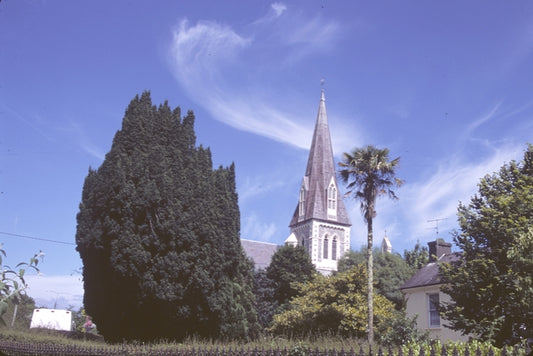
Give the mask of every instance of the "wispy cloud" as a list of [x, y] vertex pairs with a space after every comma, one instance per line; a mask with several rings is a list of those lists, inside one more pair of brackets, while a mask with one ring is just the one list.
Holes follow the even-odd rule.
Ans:
[[45, 139], [50, 142], [55, 142], [55, 139], [43, 128], [47, 128], [48, 122], [39, 115], [37, 114], [30, 115], [21, 113], [21, 112], [13, 109], [5, 104], [0, 103], [1, 107], [0, 111], [7, 113], [6, 120], [15, 120], [25, 124], [26, 125], [39, 135]]
[[[296, 93], [280, 93], [264, 88], [268, 70], [283, 70], [285, 63], [298, 61], [311, 53], [329, 48], [337, 34], [338, 24], [317, 17], [306, 19], [301, 16], [290, 15], [286, 6], [281, 3], [274, 3], [271, 9], [273, 14], [268, 21], [253, 22], [247, 29], [247, 34], [240, 33], [235, 29], [220, 23], [201, 21], [193, 26], [183, 19], [175, 30], [170, 48], [170, 65], [176, 79], [193, 100], [204, 108], [216, 119], [241, 130], [246, 131], [297, 147], [308, 148], [312, 134], [313, 123], [298, 111], [296, 113], [284, 110], [288, 106], [285, 102]], [[266, 65], [263, 58], [270, 58]], [[284, 19], [280, 23], [277, 17]]]
[[[505, 162], [509, 162], [514, 159], [520, 160], [524, 147], [515, 145], [494, 148], [492, 153], [485, 158], [476, 162], [466, 162], [460, 157], [460, 153], [456, 153], [454, 157], [449, 160], [441, 162], [436, 168], [435, 173], [426, 180], [419, 182], [408, 183], [397, 191], [400, 198], [399, 202], [391, 202], [384, 200], [379, 203], [378, 218], [378, 227], [388, 231], [394, 231], [395, 222], [400, 218], [408, 223], [403, 225], [410, 230], [399, 232], [399, 236], [410, 241], [428, 241], [435, 238], [434, 232], [430, 232], [436, 225], [428, 220], [443, 219], [439, 224], [439, 232], [448, 232], [452, 229], [458, 228], [456, 215], [459, 202], [468, 204], [471, 198], [477, 191], [477, 186], [481, 178], [488, 174], [496, 172]], [[394, 236], [390, 239], [394, 241]]]
[[239, 193], [239, 202], [242, 204], [248, 200], [259, 196], [263, 196], [274, 190], [278, 189], [283, 186], [286, 185], [286, 181], [284, 180], [265, 179], [261, 177], [254, 177], [254, 180], [249, 177], [241, 184], [240, 184], [238, 189]]
[[498, 111], [502, 103], [501, 101], [497, 103], [489, 110], [489, 112], [483, 115], [469, 125], [466, 131], [466, 135], [470, 133], [482, 125], [496, 116], [497, 116]]
[[[377, 205], [377, 216], [374, 220], [374, 243], [376, 247], [381, 243], [381, 239], [386, 233], [390, 239], [393, 247], [413, 245], [418, 240], [424, 243], [435, 239], [437, 222], [432, 220], [439, 219], [438, 224], [439, 237], [452, 241], [449, 234], [453, 229], [458, 229], [457, 218], [457, 209], [460, 201], [466, 205], [477, 192], [479, 180], [486, 175], [497, 172], [504, 163], [522, 159], [524, 146], [514, 144], [494, 147], [492, 152], [484, 158], [475, 162], [463, 160], [461, 152], [456, 152], [436, 165], [435, 171], [429, 178], [415, 182], [409, 182], [396, 190], [399, 200], [392, 201], [385, 197], [378, 200]], [[352, 248], [357, 250], [361, 246], [366, 245], [366, 227], [359, 208], [359, 202], [347, 198], [346, 203], [352, 222]]]
[[67, 125], [62, 127], [60, 130], [66, 133], [70, 139], [75, 144], [84, 152], [97, 159], [103, 161], [105, 157], [105, 153], [103, 149], [94, 144], [86, 133], [84, 128], [77, 122], [72, 121]]
[[272, 4], [271, 3], [271, 7], [274, 11], [276, 15], [276, 16], [280, 16], [287, 8], [283, 3], [277, 2]]
[[278, 230], [275, 223], [271, 222], [269, 223], [260, 221], [260, 220], [256, 214], [252, 214], [246, 218], [242, 225], [241, 234], [241, 238], [254, 240], [266, 242], [273, 242], [273, 238], [276, 234]]

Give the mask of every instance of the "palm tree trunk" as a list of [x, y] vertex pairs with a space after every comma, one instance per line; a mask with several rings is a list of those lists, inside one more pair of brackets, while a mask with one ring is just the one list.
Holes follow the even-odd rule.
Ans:
[[368, 232], [367, 239], [368, 237], [367, 252], [367, 277], [368, 299], [368, 341], [370, 349], [370, 355], [372, 352], [372, 348], [374, 340], [373, 319], [373, 222], [372, 218], [369, 218], [367, 224]]

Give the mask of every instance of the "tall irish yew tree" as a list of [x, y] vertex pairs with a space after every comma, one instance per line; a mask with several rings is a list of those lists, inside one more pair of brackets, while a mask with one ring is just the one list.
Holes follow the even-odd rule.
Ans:
[[246, 337], [256, 329], [256, 316], [253, 307], [252, 280], [252, 268], [243, 251], [239, 236], [240, 219], [235, 182], [235, 166], [213, 170], [210, 150], [196, 145], [193, 113], [189, 111], [182, 120], [180, 108], [172, 110], [166, 102], [157, 108], [152, 105], [149, 91], [132, 100], [125, 113], [121, 130], [116, 133], [112, 147], [101, 166], [96, 170], [90, 169], [83, 188], [76, 235], [77, 249], [83, 262], [84, 304], [88, 314], [92, 316], [102, 334], [109, 341], [134, 340], [179, 339], [191, 334], [212, 337]]

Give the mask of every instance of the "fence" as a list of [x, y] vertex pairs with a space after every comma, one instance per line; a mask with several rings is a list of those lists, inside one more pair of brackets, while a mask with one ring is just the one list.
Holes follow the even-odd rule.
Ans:
[[[183, 346], [139, 345], [109, 345], [85, 346], [62, 344], [49, 344], [20, 342], [8, 340], [0, 340], [0, 352], [6, 355], [23, 355], [92, 356], [135, 355], [152, 356], [257, 356], [369, 356], [360, 345], [357, 351], [355, 349], [345, 350], [327, 349], [329, 350], [312, 349], [299, 345], [284, 349], [274, 348], [222, 348], [218, 347], [190, 348]], [[408, 349], [406, 353], [401, 347], [395, 351], [391, 348], [384, 350], [380, 348], [376, 351], [375, 356], [459, 356], [458, 349], [447, 350], [445, 346], [437, 350], [433, 347], [428, 353], [421, 348], [418, 352]], [[517, 356], [524, 355], [525, 351], [516, 347], [512, 349], [503, 348], [500, 356]], [[484, 355], [478, 347], [474, 355], [465, 349], [463, 356], [495, 356], [492, 348]]]

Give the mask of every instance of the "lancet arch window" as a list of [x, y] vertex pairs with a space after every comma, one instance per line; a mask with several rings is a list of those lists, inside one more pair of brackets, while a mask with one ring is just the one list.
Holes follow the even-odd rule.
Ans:
[[300, 190], [299, 201], [299, 216], [302, 217], [305, 215], [305, 190], [303, 186], [302, 186]]
[[337, 218], [337, 189], [334, 177], [332, 177], [326, 191], [326, 195], [327, 201], [326, 203], [327, 207], [327, 218], [329, 219], [336, 220]]
[[337, 190], [334, 184], [332, 183], [331, 183], [328, 188], [327, 197], [327, 203], [328, 211], [330, 210], [335, 211], [337, 206]]
[[331, 251], [332, 259], [335, 260], [337, 259], [337, 238], [335, 235], [332, 240], [332, 246]]
[[328, 257], [328, 247], [329, 242], [328, 235], [325, 235], [325, 237], [323, 243], [323, 259], [327, 259]]

